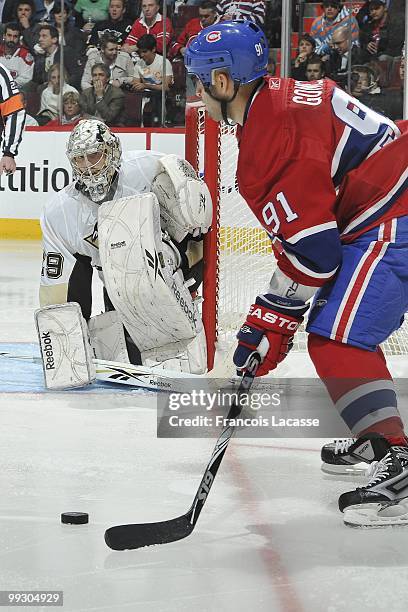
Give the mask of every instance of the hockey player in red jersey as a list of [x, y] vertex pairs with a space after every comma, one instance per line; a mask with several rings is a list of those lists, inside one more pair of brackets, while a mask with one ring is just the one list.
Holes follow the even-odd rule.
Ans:
[[188, 72], [197, 78], [196, 92], [214, 120], [238, 123], [239, 149], [237, 176], [239, 191], [271, 238], [277, 259], [277, 268], [265, 293], [257, 296], [239, 333], [234, 362], [239, 370], [244, 370], [251, 354], [258, 350], [263, 360], [257, 374], [263, 375], [274, 369], [287, 355], [294, 334], [308, 308], [307, 302], [314, 296], [307, 323], [309, 354], [337, 409], [356, 439], [338, 448], [328, 445], [321, 451], [326, 464], [341, 468], [361, 461], [379, 461], [367, 486], [342, 494], [338, 502], [346, 523], [355, 525], [408, 524], [408, 449], [392, 379], [379, 345], [400, 326], [408, 306], [408, 184], [406, 123], [397, 124], [369, 109], [325, 79], [309, 83], [266, 76], [268, 53], [265, 35], [254, 23], [237, 21], [217, 24], [202, 31], [186, 50], [185, 61]]

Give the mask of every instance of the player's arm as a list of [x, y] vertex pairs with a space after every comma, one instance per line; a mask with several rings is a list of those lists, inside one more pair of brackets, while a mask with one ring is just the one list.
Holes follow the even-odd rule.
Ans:
[[14, 159], [18, 152], [18, 147], [21, 141], [26, 115], [22, 98], [17, 86], [10, 73], [5, 67], [0, 65], [0, 119], [4, 125], [3, 140], [3, 155], [0, 161], [0, 176], [4, 171], [9, 174], [14, 172], [16, 168]]
[[307, 302], [321, 286], [333, 279], [341, 263], [342, 255], [340, 236], [334, 212], [336, 196], [328, 171], [323, 162], [316, 160], [307, 160], [307, 175], [305, 175], [304, 162], [295, 161], [287, 166], [281, 178], [277, 180], [256, 212], [259, 219], [272, 238], [277, 261], [277, 269], [264, 293], [256, 297], [244, 324], [238, 334], [238, 347], [234, 355], [234, 362], [239, 370], [244, 370], [253, 351], [260, 352], [263, 362], [258, 371], [258, 375], [263, 375], [274, 369], [285, 358], [293, 343], [293, 337], [308, 308]]
[[342, 255], [340, 235], [335, 214], [336, 194], [330, 175], [330, 169], [325, 161], [309, 159], [305, 162], [296, 160], [286, 166], [285, 171], [271, 188], [256, 212], [260, 221], [273, 240], [278, 269], [288, 277], [300, 285], [308, 287], [319, 287], [330, 281], [335, 275], [341, 263]]
[[69, 236], [65, 235], [66, 230], [75, 233], [75, 228], [69, 227], [70, 220], [65, 218], [63, 208], [57, 205], [58, 200], [61, 196], [57, 195], [55, 200], [45, 207], [44, 213], [41, 219], [41, 226], [43, 238], [43, 258], [39, 294], [40, 307], [74, 301], [79, 303], [85, 318], [89, 319], [91, 312], [91, 291], [92, 269], [89, 258], [75, 253], [75, 247], [70, 243]]

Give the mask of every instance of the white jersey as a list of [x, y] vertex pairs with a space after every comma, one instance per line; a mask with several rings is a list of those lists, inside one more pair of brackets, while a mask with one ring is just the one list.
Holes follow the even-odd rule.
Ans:
[[[67, 298], [69, 281], [78, 257], [83, 256], [90, 258], [92, 266], [101, 269], [98, 245], [97, 223], [99, 203], [95, 203], [74, 187], [76, 183], [72, 182], [53, 197], [45, 206], [41, 221], [44, 253], [43, 266], [41, 277], [41, 305], [64, 302]], [[129, 196], [133, 194], [150, 192], [152, 182], [159, 170], [159, 160], [164, 154], [150, 151], [132, 151], [123, 154], [121, 166], [118, 175], [118, 181], [114, 199]]]

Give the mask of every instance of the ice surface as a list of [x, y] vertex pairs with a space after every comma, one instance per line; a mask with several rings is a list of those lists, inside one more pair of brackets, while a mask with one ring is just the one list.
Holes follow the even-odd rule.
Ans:
[[[345, 477], [336, 480], [320, 472], [319, 450], [323, 440], [235, 439], [230, 445], [209, 498], [193, 534], [184, 541], [131, 552], [111, 552], [103, 541], [104, 530], [113, 524], [160, 520], [174, 517], [188, 510], [213, 446], [213, 440], [156, 439], [156, 396], [150, 393], [130, 392], [96, 394], [25, 392], [6, 392], [0, 389], [0, 589], [64, 589], [64, 612], [78, 611], [205, 612], [305, 612], [406, 611], [408, 595], [408, 531], [404, 528], [370, 531], [345, 528], [337, 508], [337, 496], [353, 484]], [[37, 305], [37, 289], [41, 255], [38, 245], [4, 243], [0, 245], [0, 343], [35, 342], [32, 312]], [[88, 511], [90, 523], [79, 527], [60, 524], [60, 513], [64, 511]]]

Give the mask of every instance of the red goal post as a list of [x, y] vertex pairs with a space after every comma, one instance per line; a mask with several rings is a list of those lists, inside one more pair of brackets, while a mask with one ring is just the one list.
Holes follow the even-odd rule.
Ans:
[[270, 244], [270, 240], [239, 193], [236, 180], [236, 166], [238, 151], [234, 127], [218, 124], [209, 118], [202, 105], [198, 104], [187, 105], [186, 114], [186, 131], [185, 156], [197, 171], [203, 175], [211, 194], [214, 207], [212, 229], [204, 238], [204, 250], [203, 307], [202, 311], [203, 321], [206, 332], [208, 351], [208, 368], [212, 368], [217, 344], [227, 348], [235, 339], [235, 335], [255, 296], [264, 289], [272, 274], [275, 265]]

